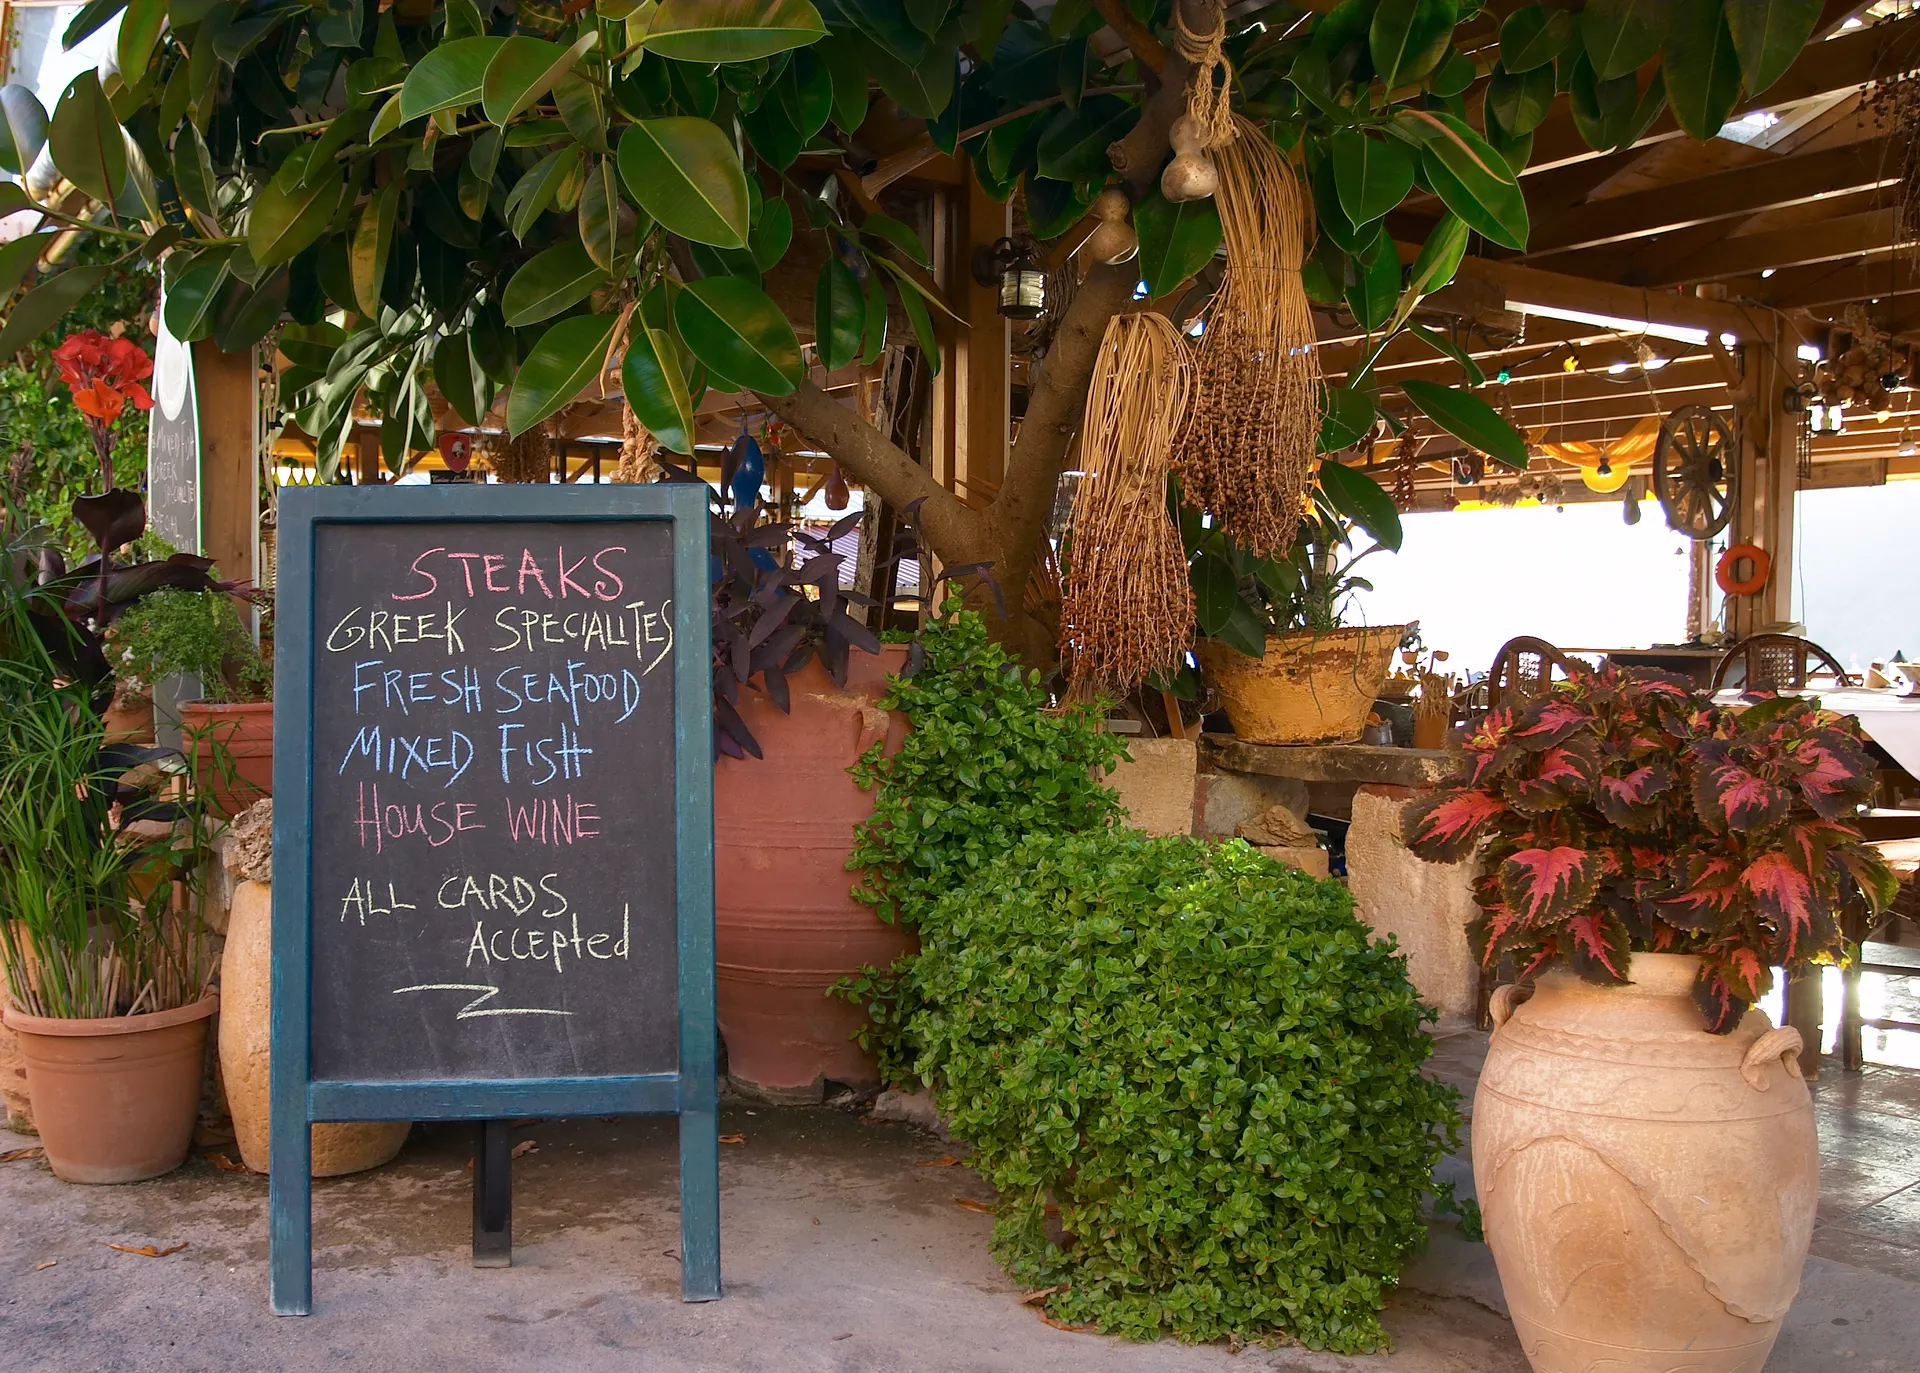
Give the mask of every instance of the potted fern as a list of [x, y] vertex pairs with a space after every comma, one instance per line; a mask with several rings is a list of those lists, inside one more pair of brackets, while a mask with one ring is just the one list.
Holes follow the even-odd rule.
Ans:
[[1667, 675], [1579, 671], [1530, 706], [1494, 710], [1469, 735], [1459, 776], [1408, 809], [1406, 843], [1430, 861], [1479, 860], [1471, 944], [1486, 968], [1507, 960], [1537, 991], [1522, 1005], [1513, 987], [1495, 993], [1495, 1031], [1476, 1095], [1472, 1129], [1475, 1178], [1487, 1233], [1523, 1346], [1559, 1350], [1563, 1366], [1663, 1371], [1681, 1361], [1724, 1369], [1762, 1365], [1797, 1289], [1818, 1203], [1818, 1158], [1810, 1099], [1799, 1070], [1800, 1037], [1754, 1009], [1777, 968], [1835, 961], [1846, 952], [1839, 915], [1850, 902], [1881, 910], [1895, 894], [1887, 869], [1850, 819], [1870, 793], [1873, 770], [1854, 723], [1807, 700], [1760, 696], [1729, 710]]

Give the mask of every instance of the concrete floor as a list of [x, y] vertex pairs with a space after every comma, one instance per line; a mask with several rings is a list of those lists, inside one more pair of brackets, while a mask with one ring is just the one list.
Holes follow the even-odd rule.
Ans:
[[[939, 1142], [906, 1126], [875, 1124], [833, 1109], [785, 1110], [729, 1104], [722, 1129], [746, 1138], [722, 1149], [724, 1301], [695, 1307], [679, 1303], [672, 1124], [654, 1120], [536, 1122], [514, 1132], [536, 1147], [516, 1162], [516, 1266], [490, 1271], [468, 1267], [470, 1129], [420, 1126], [396, 1164], [369, 1174], [316, 1184], [315, 1315], [282, 1319], [266, 1313], [265, 1179], [218, 1169], [200, 1153], [169, 1178], [118, 1189], [66, 1186], [33, 1159], [0, 1164], [0, 1369], [31, 1370], [496, 1370], [982, 1370], [1210, 1373], [1254, 1369], [1309, 1373], [1525, 1373], [1487, 1251], [1442, 1220], [1386, 1312], [1393, 1353], [1354, 1360], [1290, 1349], [1138, 1345], [1046, 1326], [986, 1253], [990, 1217], [959, 1202], [990, 1203], [990, 1191]], [[1883, 1069], [1857, 1078], [1828, 1073], [1817, 1088], [1822, 1144], [1828, 1152], [1821, 1225], [1800, 1297], [1767, 1373], [1920, 1368], [1920, 1078]], [[1442, 1040], [1436, 1070], [1469, 1089], [1485, 1041], [1466, 1034]], [[187, 1247], [160, 1259], [113, 1251], [111, 1244]], [[1466, 1160], [1454, 1159], [1445, 1173], [1471, 1188]], [[0, 1153], [35, 1142], [0, 1132]]]

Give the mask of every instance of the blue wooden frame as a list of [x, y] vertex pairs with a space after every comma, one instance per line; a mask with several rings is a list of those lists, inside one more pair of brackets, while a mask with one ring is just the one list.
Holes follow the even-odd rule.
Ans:
[[[277, 1315], [311, 1312], [311, 1124], [317, 1121], [398, 1119], [475, 1120], [533, 1115], [678, 1114], [680, 1147], [683, 1300], [702, 1301], [720, 1297], [717, 1077], [714, 941], [708, 491], [702, 484], [347, 487], [287, 488], [280, 495], [276, 607], [274, 833], [271, 994], [270, 1301]], [[679, 1065], [677, 1073], [601, 1078], [315, 1082], [311, 1078], [311, 834], [313, 729], [314, 558], [316, 527], [325, 524], [406, 524], [428, 522], [598, 522], [669, 521], [673, 534], [674, 646]]]

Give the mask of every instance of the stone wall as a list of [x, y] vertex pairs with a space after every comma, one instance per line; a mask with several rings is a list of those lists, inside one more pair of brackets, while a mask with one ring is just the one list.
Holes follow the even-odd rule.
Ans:
[[1478, 972], [1467, 941], [1467, 924], [1476, 911], [1471, 888], [1476, 863], [1435, 864], [1416, 858], [1401, 840], [1403, 812], [1419, 792], [1407, 787], [1364, 785], [1355, 792], [1352, 824], [1346, 839], [1348, 882], [1359, 918], [1381, 936], [1393, 935], [1408, 960], [1409, 975], [1422, 999], [1439, 1011], [1443, 1029], [1470, 1026], [1476, 1013]]

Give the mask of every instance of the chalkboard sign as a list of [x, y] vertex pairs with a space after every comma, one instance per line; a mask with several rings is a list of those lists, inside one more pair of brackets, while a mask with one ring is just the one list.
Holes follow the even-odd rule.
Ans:
[[149, 414], [149, 444], [147, 478], [147, 502], [149, 527], [174, 548], [187, 553], [201, 553], [200, 462], [196, 396], [190, 346], [170, 334], [161, 321], [156, 338], [153, 380], [154, 405]]
[[706, 491], [693, 486], [457, 486], [290, 489], [282, 493], [276, 617], [273, 1128], [274, 1310], [309, 1310], [308, 1121], [338, 1119], [503, 1119], [511, 1116], [667, 1112], [681, 1115], [685, 1295], [718, 1296]]

